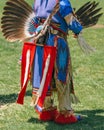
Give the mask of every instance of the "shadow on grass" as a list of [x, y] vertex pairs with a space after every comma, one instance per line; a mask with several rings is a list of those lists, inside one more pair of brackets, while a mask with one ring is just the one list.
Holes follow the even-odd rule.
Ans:
[[90, 110], [78, 111], [77, 114], [78, 114], [80, 113], [83, 117], [84, 118], [80, 121], [74, 124], [66, 125], [61, 125], [57, 124], [53, 121], [45, 122], [39, 121], [38, 119], [31, 117], [28, 121], [29, 123], [33, 123], [35, 125], [36, 123], [45, 125], [46, 126], [45, 129], [48, 130], [55, 130], [53, 129], [58, 130], [104, 130], [104, 111], [103, 109], [99, 109], [97, 110]]
[[[7, 95], [0, 95], [0, 105], [2, 105], [10, 103], [14, 103], [16, 100], [18, 96], [18, 94], [14, 93]], [[31, 96], [31, 91], [29, 89], [26, 93], [26, 96]]]

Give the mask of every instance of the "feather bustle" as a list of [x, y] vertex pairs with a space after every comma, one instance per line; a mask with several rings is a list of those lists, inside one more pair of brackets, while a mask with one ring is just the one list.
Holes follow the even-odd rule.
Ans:
[[[34, 13], [32, 8], [23, 0], [8, 0], [5, 5], [4, 7], [3, 16], [1, 19], [1, 24], [2, 24], [1, 26], [3, 34], [4, 37], [11, 42], [17, 41], [17, 40], [21, 41], [28, 37], [30, 35], [28, 29], [29, 28], [25, 26], [29, 26], [30, 23], [27, 23], [28, 21], [31, 22], [31, 20], [34, 16], [35, 18], [35, 14], [32, 13]], [[31, 18], [30, 19], [30, 20], [27, 19]], [[32, 18], [31, 16], [32, 14]]]

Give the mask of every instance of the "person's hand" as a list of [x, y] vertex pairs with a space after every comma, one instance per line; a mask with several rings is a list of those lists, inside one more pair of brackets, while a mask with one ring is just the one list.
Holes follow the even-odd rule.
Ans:
[[78, 38], [78, 34], [74, 34], [73, 38], [74, 36], [74, 38]]
[[83, 33], [82, 32], [82, 30], [79, 34], [75, 34], [75, 32], [73, 37], [75, 38], [78, 38], [78, 35]]

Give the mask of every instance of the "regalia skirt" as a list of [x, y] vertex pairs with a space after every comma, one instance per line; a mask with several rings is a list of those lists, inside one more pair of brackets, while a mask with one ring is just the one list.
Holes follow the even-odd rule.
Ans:
[[[49, 80], [50, 80], [48, 86], [47, 91], [42, 103], [38, 104], [37, 102], [37, 98], [39, 94], [41, 84], [43, 76], [44, 56], [45, 51], [44, 47], [40, 46], [37, 46], [36, 48], [36, 52], [34, 58], [32, 72], [32, 84], [33, 88], [32, 95], [33, 93], [32, 102], [33, 107], [35, 104], [35, 107], [40, 113], [44, 107], [47, 107], [52, 106], [51, 100], [50, 98], [55, 88], [58, 92], [59, 107], [63, 108], [62, 109], [66, 106], [67, 108], [65, 109], [71, 109], [70, 101], [67, 103], [68, 100], [64, 99], [63, 94], [64, 96], [64, 94], [68, 97], [64, 97], [69, 99], [70, 100], [76, 101], [77, 98], [75, 97], [74, 93], [73, 83], [72, 76], [72, 72], [71, 61], [69, 49], [67, 42], [62, 38], [61, 37], [55, 38], [58, 36], [51, 34], [53, 35], [50, 35], [47, 41], [46, 46], [50, 47], [50, 48], [55, 46], [56, 49], [54, 53], [54, 61], [55, 59], [54, 63], [53, 61], [54, 65], [52, 64], [49, 65], [52, 66], [51, 74], [49, 71], [49, 75], [51, 75], [51, 80], [46, 78], [45, 80], [47, 80], [46, 82]], [[49, 97], [48, 101], [45, 102], [45, 97]], [[47, 103], [49, 100], [50, 99], [50, 103], [49, 104]], [[67, 93], [69, 94], [65, 94], [66, 92]], [[48, 53], [47, 55], [50, 53], [46, 52]], [[47, 104], [49, 105], [44, 105]], [[72, 96], [73, 94], [74, 96]], [[62, 100], [62, 96], [63, 98]], [[60, 102], [61, 100], [61, 104]], [[44, 91], [43, 92], [44, 94]]]

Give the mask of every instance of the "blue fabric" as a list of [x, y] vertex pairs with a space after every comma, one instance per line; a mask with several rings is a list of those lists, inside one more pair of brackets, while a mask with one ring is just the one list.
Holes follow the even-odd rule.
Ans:
[[[67, 32], [68, 31], [68, 27], [64, 19], [65, 16], [71, 13], [72, 13], [72, 8], [70, 3], [69, 0], [62, 0], [58, 1], [60, 2], [60, 8], [59, 10], [52, 18], [53, 21], [60, 24], [59, 29], [63, 31], [63, 32]], [[47, 18], [52, 11], [54, 7], [56, 4], [57, 0], [35, 0], [34, 7], [34, 12], [35, 10], [36, 17], [43, 18]]]
[[83, 28], [79, 22], [75, 19], [71, 21], [68, 27], [69, 27], [69, 29], [73, 31], [75, 34], [79, 34], [82, 30]]
[[[78, 34], [82, 30], [82, 26], [80, 24], [77, 20], [73, 20], [68, 26], [64, 19], [64, 17], [71, 13], [72, 13], [72, 8], [69, 0], [60, 0], [60, 8], [58, 12], [52, 19], [53, 21], [60, 24], [59, 29], [60, 29], [65, 32], [69, 31], [67, 30], [69, 29], [73, 31], [74, 33]], [[63, 82], [66, 82], [66, 78], [67, 74], [68, 64], [70, 56], [69, 50], [68, 46], [66, 42], [63, 38], [59, 38], [58, 40], [57, 49], [57, 53], [56, 64], [58, 69], [57, 78]], [[47, 18], [52, 11], [54, 6], [56, 5], [56, 0], [35, 0], [34, 6], [34, 10], [36, 14], [36, 17], [43, 18]], [[33, 86], [35, 87], [39, 87], [40, 85], [41, 78], [42, 72], [42, 60], [43, 50], [37, 47], [36, 52], [34, 64], [33, 81]], [[55, 35], [51, 34], [49, 36], [46, 44], [50, 46], [54, 46], [54, 39]], [[41, 30], [40, 26], [39, 29], [40, 30]]]
[[[57, 50], [57, 55], [56, 64], [58, 69], [57, 76], [58, 79], [63, 82], [66, 82], [67, 71], [69, 59], [69, 51], [68, 46], [64, 39], [60, 38], [58, 39]], [[36, 50], [35, 59], [34, 57], [34, 62], [33, 77], [33, 87], [38, 88], [39, 88], [41, 80], [42, 73], [42, 69], [43, 53], [44, 53], [42, 47], [37, 47]], [[50, 34], [46, 44], [50, 46], [54, 46], [54, 41], [55, 35], [51, 34]]]
[[35, 108], [37, 110], [40, 112], [42, 112], [42, 108], [38, 105], [36, 105]]
[[61, 82], [66, 82], [67, 70], [68, 69], [69, 57], [70, 56], [69, 53], [69, 49], [67, 43], [63, 40], [65, 39], [60, 39], [62, 38], [58, 39], [58, 43], [57, 56], [56, 62], [58, 70], [57, 76], [58, 80], [63, 81]]
[[[42, 75], [42, 68], [43, 58], [43, 54], [44, 52], [43, 47], [37, 46], [36, 49], [36, 51], [34, 59], [34, 63], [33, 67], [34, 65], [33, 70], [33, 81], [32, 79], [33, 83], [32, 81], [32, 86], [36, 88], [39, 88], [40, 86]], [[48, 39], [46, 44], [50, 46], [54, 46], [54, 35], [50, 35]]]
[[47, 40], [47, 43], [46, 44], [50, 46], [54, 46], [54, 39], [55, 35], [51, 34], [50, 34]]
[[69, 14], [72, 13], [73, 9], [72, 10], [71, 4], [69, 0], [60, 0], [60, 8], [59, 12], [63, 18]]
[[36, 49], [36, 53], [34, 58], [34, 62], [33, 75], [33, 84], [32, 82], [33, 86], [34, 87], [39, 88], [42, 74], [42, 69], [43, 55], [43, 47], [37, 46]]
[[[63, 81], [61, 82], [66, 82], [67, 71], [69, 59], [70, 54], [69, 56], [69, 49], [67, 44], [64, 39], [60, 38], [58, 39], [57, 48], [57, 53], [56, 64], [58, 69], [57, 76], [58, 80]], [[54, 41], [55, 35], [51, 34], [48, 39], [47, 41], [47, 45], [54, 46]]]

